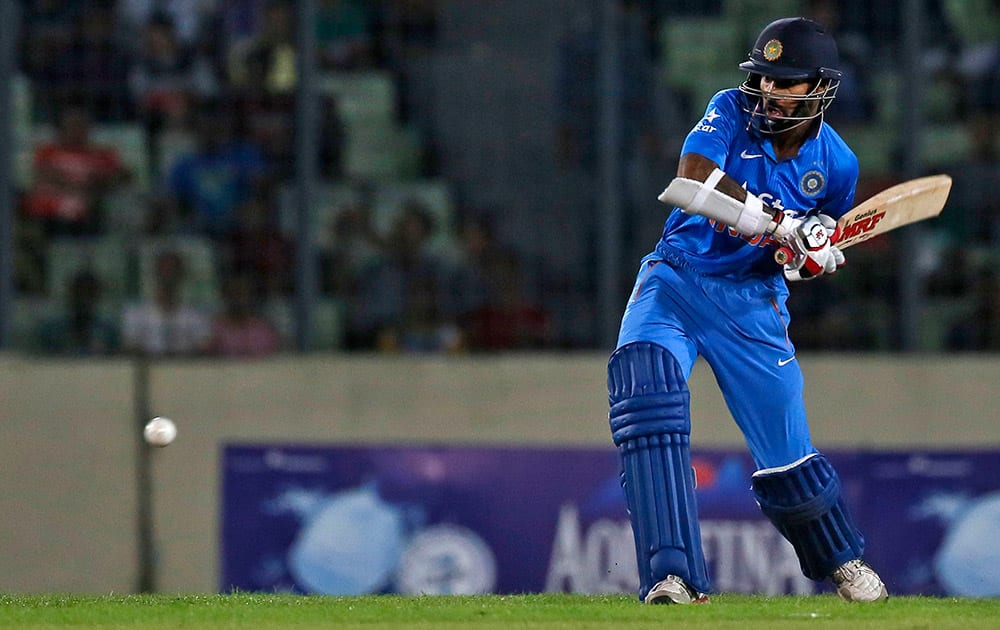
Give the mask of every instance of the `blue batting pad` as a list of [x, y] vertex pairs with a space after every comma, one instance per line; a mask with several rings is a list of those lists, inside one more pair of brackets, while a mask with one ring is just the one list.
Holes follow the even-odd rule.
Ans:
[[609, 418], [614, 443], [619, 449], [622, 465], [622, 481], [635, 540], [640, 582], [639, 596], [642, 600], [655, 583], [671, 574], [681, 577], [690, 586], [700, 592], [709, 592], [710, 586], [702, 546], [694, 489], [695, 481], [690, 459], [690, 395], [683, 372], [671, 353], [660, 345], [638, 342], [622, 346], [611, 357], [608, 364]]
[[792, 466], [759, 471], [753, 475], [752, 487], [761, 510], [795, 548], [803, 574], [814, 580], [824, 580], [843, 563], [862, 556], [864, 548], [864, 538], [855, 526], [841, 495], [840, 481], [831, 463], [820, 453]]

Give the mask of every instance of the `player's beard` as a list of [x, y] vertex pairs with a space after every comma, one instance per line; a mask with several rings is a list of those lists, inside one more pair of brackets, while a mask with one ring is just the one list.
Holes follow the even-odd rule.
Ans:
[[[758, 102], [754, 116], [758, 118], [758, 128], [762, 134], [775, 135], [787, 132], [804, 124], [810, 123], [818, 114], [809, 111], [811, 102], [803, 100], [797, 102], [790, 113], [785, 114], [784, 110], [776, 105], [769, 107], [765, 104], [765, 99], [760, 98]], [[776, 115], [772, 114], [770, 110], [774, 111]]]

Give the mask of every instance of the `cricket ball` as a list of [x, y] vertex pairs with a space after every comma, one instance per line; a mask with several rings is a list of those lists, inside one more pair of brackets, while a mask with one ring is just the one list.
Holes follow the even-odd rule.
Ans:
[[152, 446], [161, 447], [167, 446], [176, 438], [177, 432], [176, 426], [172, 420], [164, 417], [155, 417], [146, 424], [144, 428], [143, 435], [146, 442]]

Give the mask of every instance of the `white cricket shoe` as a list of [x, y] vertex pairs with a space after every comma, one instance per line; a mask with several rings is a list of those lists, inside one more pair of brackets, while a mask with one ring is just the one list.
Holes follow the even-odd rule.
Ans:
[[700, 604], [709, 602], [708, 594], [700, 593], [689, 587], [680, 577], [673, 575], [668, 575], [665, 579], [654, 585], [644, 599], [645, 604]]
[[888, 598], [886, 587], [876, 572], [867, 563], [860, 559], [856, 559], [847, 562], [842, 565], [831, 574], [831, 579], [836, 586], [838, 595], [846, 601], [859, 602], [871, 602], [884, 600]]

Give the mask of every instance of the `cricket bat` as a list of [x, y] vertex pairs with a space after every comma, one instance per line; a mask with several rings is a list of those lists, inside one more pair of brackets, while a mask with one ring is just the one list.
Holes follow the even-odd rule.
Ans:
[[[952, 184], [951, 176], [940, 174], [913, 179], [898, 184], [878, 193], [854, 207], [838, 220], [837, 231], [831, 239], [841, 250], [900, 227], [937, 216], [941, 213], [948, 197]], [[775, 250], [774, 259], [782, 266], [792, 260], [796, 252], [786, 244]]]

